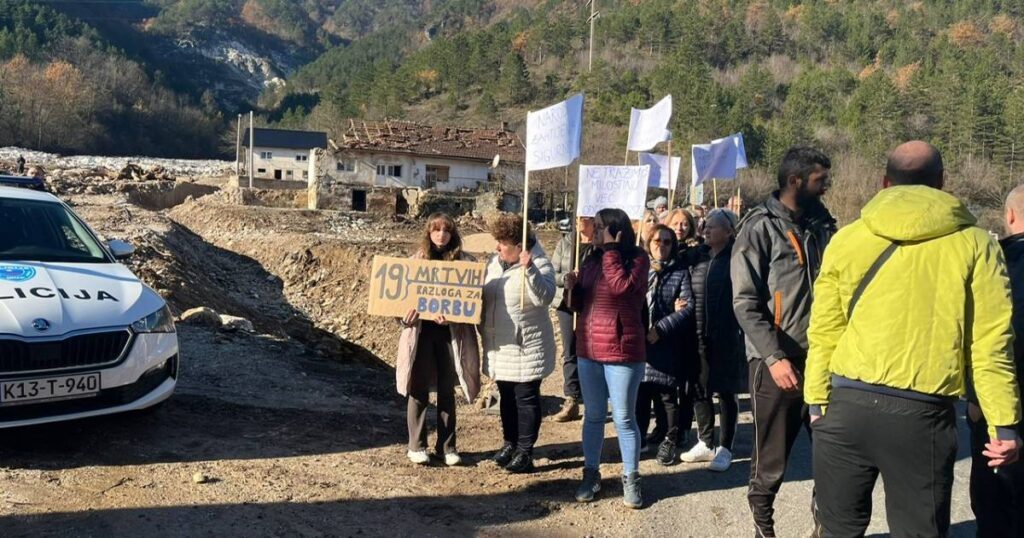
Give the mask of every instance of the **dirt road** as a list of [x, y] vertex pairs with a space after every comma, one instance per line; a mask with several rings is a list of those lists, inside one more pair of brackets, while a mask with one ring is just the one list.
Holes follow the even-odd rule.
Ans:
[[[487, 460], [501, 442], [498, 419], [463, 403], [459, 410], [458, 444], [467, 464], [457, 468], [411, 466], [405, 459], [405, 406], [395, 393], [391, 363], [398, 330], [393, 321], [365, 317], [366, 270], [373, 252], [408, 253], [419, 225], [367, 223], [340, 214], [188, 203], [161, 214], [99, 196], [75, 198], [76, 208], [102, 233], [130, 240], [140, 248], [132, 268], [180, 309], [202, 305], [252, 319], [260, 336], [180, 325], [182, 371], [178, 393], [161, 410], [151, 413], [0, 432], [0, 537], [125, 537], [544, 536], [750, 536], [751, 527], [744, 497], [752, 432], [747, 411], [741, 417], [734, 467], [718, 475], [695, 465], [660, 466], [648, 458], [641, 465], [647, 509], [632, 512], [621, 504], [620, 464], [604, 465], [604, 494], [595, 504], [577, 505], [571, 496], [581, 472], [580, 423], [543, 423], [536, 453], [538, 472], [527, 476], [506, 474]], [[780, 536], [808, 536], [810, 529], [809, 446], [801, 440], [777, 505]], [[963, 439], [954, 500], [954, 536], [974, 535], [967, 495]], [[543, 384], [545, 414], [553, 415], [560, 403], [561, 376], [558, 371]], [[883, 500], [878, 489], [871, 533], [885, 533]], [[613, 426], [607, 425], [606, 462], [617, 459]], [[550, 251], [554, 234], [541, 235]]]
[[[459, 409], [459, 445], [468, 463], [460, 468], [414, 467], [404, 459], [404, 404], [394, 395], [392, 374], [387, 369], [337, 364], [297, 345], [271, 338], [182, 326], [182, 346], [186, 351], [179, 393], [159, 412], [6, 432], [0, 438], [0, 531], [4, 537], [27, 537], [360, 536], [741, 536], [750, 532], [744, 497], [751, 429], [746, 419], [740, 429], [736, 464], [725, 474], [713, 474], [693, 464], [663, 468], [650, 459], [641, 462], [649, 508], [634, 512], [621, 505], [620, 464], [604, 465], [604, 497], [589, 506], [575, 503], [571, 496], [580, 471], [579, 424], [543, 423], [537, 456], [538, 472], [527, 476], [506, 475], [486, 459], [500, 444], [499, 420], [464, 404]], [[801, 441], [779, 501], [779, 536], [806, 536], [811, 529], [807, 514], [810, 492], [807, 444]], [[965, 461], [960, 460], [954, 510], [956, 536], [974, 535], [965, 489]], [[555, 412], [560, 378], [557, 374], [544, 383], [546, 413]], [[878, 498], [872, 532], [884, 532], [883, 503]], [[614, 433], [609, 424], [606, 460], [615, 460]], [[207, 478], [206, 484], [193, 482], [197, 472]]]

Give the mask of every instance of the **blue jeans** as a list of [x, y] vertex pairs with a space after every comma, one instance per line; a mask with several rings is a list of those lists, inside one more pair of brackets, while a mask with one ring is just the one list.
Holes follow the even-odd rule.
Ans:
[[578, 368], [584, 407], [584, 420], [582, 430], [582, 442], [586, 469], [598, 469], [603, 445], [607, 401], [611, 400], [613, 417], [623, 463], [623, 473], [627, 475], [639, 469], [640, 434], [635, 415], [638, 389], [643, 378], [645, 365], [641, 362], [611, 364], [578, 357]]

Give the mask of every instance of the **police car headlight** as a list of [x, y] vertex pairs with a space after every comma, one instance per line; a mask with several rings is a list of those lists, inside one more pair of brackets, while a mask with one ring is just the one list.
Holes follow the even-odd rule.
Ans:
[[168, 306], [164, 305], [163, 307], [149, 315], [131, 324], [132, 330], [137, 333], [172, 333], [176, 331], [173, 316]]

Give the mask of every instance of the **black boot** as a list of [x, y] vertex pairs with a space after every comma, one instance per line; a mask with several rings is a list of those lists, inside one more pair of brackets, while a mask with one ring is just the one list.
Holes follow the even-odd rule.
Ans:
[[506, 443], [491, 459], [498, 465], [502, 467], [507, 466], [512, 459], [515, 451], [514, 445], [510, 443]]
[[505, 470], [511, 473], [531, 473], [534, 469], [532, 458], [532, 454], [522, 449], [517, 449], [514, 454], [510, 463], [505, 466]]

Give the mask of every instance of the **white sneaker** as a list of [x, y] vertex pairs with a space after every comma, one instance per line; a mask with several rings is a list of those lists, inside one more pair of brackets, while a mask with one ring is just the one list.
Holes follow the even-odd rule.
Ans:
[[712, 461], [716, 453], [711, 449], [702, 441], [698, 441], [693, 447], [680, 455], [680, 461], [688, 463]]
[[428, 463], [430, 458], [425, 450], [418, 451], [408, 451], [407, 454], [408, 459], [413, 463], [419, 465], [424, 465]]
[[731, 465], [732, 457], [731, 451], [723, 447], [718, 447], [715, 452], [714, 458], [708, 466], [708, 470], [716, 472], [723, 472], [729, 469]]
[[460, 465], [462, 461], [461, 456], [457, 453], [446, 453], [444, 457], [445, 464], [448, 466], [455, 466]]

